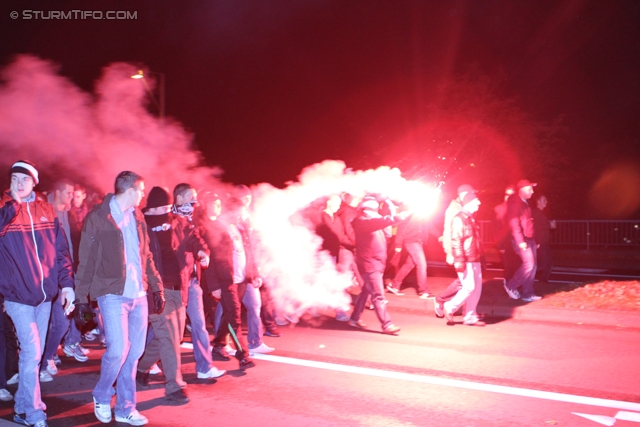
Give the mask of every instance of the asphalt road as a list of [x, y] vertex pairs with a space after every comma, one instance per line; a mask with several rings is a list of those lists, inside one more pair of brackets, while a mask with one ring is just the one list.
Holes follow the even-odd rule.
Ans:
[[[304, 318], [299, 325], [283, 328], [281, 338], [264, 338], [277, 351], [268, 356], [258, 356], [257, 366], [244, 372], [237, 370], [237, 361], [215, 362], [219, 368], [228, 370], [227, 374], [215, 381], [200, 381], [195, 378], [193, 356], [190, 350], [183, 350], [183, 369], [191, 402], [183, 406], [167, 406], [161, 374], [152, 378], [152, 389], [138, 393], [138, 409], [148, 417], [152, 426], [394, 426], [597, 426], [601, 424], [574, 414], [579, 413], [595, 416], [619, 426], [640, 426], [640, 422], [621, 420], [640, 416], [640, 330], [515, 320], [497, 320], [483, 328], [460, 325], [448, 326], [430, 313], [393, 307], [393, 299], [390, 303], [393, 322], [402, 327], [399, 337], [379, 334], [379, 325], [373, 312], [366, 311], [363, 318], [371, 331], [355, 330], [326, 316]], [[55, 381], [41, 385], [51, 426], [102, 426], [93, 416], [90, 391], [97, 381], [101, 351], [95, 344], [86, 344], [93, 350], [86, 364], [65, 357]], [[0, 418], [11, 419], [12, 403], [0, 402]]]

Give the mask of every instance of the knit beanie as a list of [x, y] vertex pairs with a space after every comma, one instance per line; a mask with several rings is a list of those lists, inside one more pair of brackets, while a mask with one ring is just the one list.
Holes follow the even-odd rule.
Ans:
[[32, 177], [36, 185], [39, 183], [38, 172], [33, 163], [25, 160], [19, 160], [13, 164], [10, 170], [10, 175], [14, 173], [20, 173], [28, 175]]
[[151, 189], [147, 198], [147, 204], [145, 209], [155, 208], [165, 206], [171, 205], [169, 192], [165, 189], [161, 187], [156, 186]]

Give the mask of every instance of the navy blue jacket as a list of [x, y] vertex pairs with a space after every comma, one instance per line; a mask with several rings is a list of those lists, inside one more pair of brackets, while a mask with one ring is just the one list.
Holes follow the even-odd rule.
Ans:
[[66, 236], [60, 224], [54, 209], [49, 203], [38, 197], [32, 201], [19, 203], [12, 199], [8, 190], [0, 200], [0, 291], [4, 296], [5, 300], [33, 306], [52, 300], [58, 293], [59, 287], [74, 288], [74, 281], [71, 258]]

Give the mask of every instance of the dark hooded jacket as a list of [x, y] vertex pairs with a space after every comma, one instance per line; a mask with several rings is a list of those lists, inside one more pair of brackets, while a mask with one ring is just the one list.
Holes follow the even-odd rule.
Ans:
[[6, 191], [0, 201], [0, 291], [4, 296], [5, 300], [33, 306], [52, 300], [58, 293], [59, 287], [74, 287], [72, 264], [66, 236], [60, 224], [54, 208], [42, 198], [36, 196], [35, 200], [19, 203], [12, 199], [9, 191]]
[[[163, 280], [163, 284], [169, 289], [180, 290], [183, 303], [186, 306], [188, 299], [189, 280], [196, 274], [194, 267], [197, 255], [201, 250], [209, 255], [209, 249], [200, 235], [197, 228], [186, 218], [169, 213], [168, 218], [167, 229], [162, 231], [158, 231], [148, 228], [150, 247], [156, 267], [162, 278], [166, 279], [166, 274], [177, 273], [172, 270], [177, 269], [178, 283]], [[169, 244], [172, 251], [176, 259], [177, 265], [164, 265], [162, 259], [162, 250], [167, 248], [162, 248], [158, 233], [165, 233], [170, 233]], [[148, 226], [152, 216], [146, 214], [145, 219]]]
[[361, 273], [381, 272], [385, 271], [387, 255], [387, 238], [390, 237], [384, 229], [395, 224], [400, 221], [397, 217], [388, 215], [382, 216], [375, 212], [364, 210], [351, 222], [355, 231], [356, 243], [356, 262]]
[[[233, 284], [233, 275], [234, 271], [233, 254], [234, 246], [226, 224], [219, 218], [215, 220], [205, 219], [203, 224], [200, 228], [203, 237], [211, 252], [211, 258], [209, 267], [204, 270], [204, 281], [207, 292], [211, 292]], [[259, 277], [260, 275], [254, 259], [249, 234], [245, 229], [238, 227], [239, 231], [242, 235], [246, 258], [246, 281], [250, 282]]]

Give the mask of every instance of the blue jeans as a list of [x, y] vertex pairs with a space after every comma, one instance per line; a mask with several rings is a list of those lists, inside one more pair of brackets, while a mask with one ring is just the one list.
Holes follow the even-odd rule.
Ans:
[[82, 338], [82, 334], [79, 327], [71, 315], [69, 329], [64, 337], [64, 341], [65, 345], [72, 345], [79, 344]]
[[404, 249], [406, 250], [407, 254], [405, 261], [397, 272], [392, 282], [393, 287], [400, 289], [402, 282], [415, 266], [416, 271], [418, 290], [418, 294], [429, 293], [429, 289], [427, 283], [427, 263], [422, 243], [416, 242], [408, 242], [404, 244]]
[[204, 311], [203, 301], [202, 297], [203, 293], [202, 289], [197, 279], [191, 279], [188, 292], [188, 300], [186, 312], [190, 320], [191, 328], [191, 336], [194, 352], [194, 356], [196, 364], [196, 371], [202, 373], [206, 373], [214, 366], [210, 350], [210, 338], [206, 326]]
[[254, 287], [251, 283], [247, 283], [245, 293], [242, 299], [242, 302], [247, 311], [247, 338], [249, 349], [259, 347], [262, 343], [263, 330], [262, 321], [260, 316], [261, 304], [261, 297], [259, 288]]
[[[116, 394], [116, 404], [114, 409], [116, 416], [126, 417], [136, 409], [136, 385], [135, 381], [138, 361], [144, 351], [148, 320], [148, 304], [146, 296], [133, 299], [117, 295], [105, 295], [98, 298], [98, 305], [103, 318], [107, 347], [103, 355], [101, 363], [100, 378], [92, 393], [98, 403], [110, 406], [111, 397]], [[112, 385], [116, 383], [117, 393]]]
[[215, 311], [214, 328], [214, 335], [215, 337], [218, 333], [219, 328], [223, 317], [223, 305], [219, 303], [216, 307]]
[[70, 321], [64, 314], [64, 310], [58, 299], [60, 298], [55, 298], [52, 302], [50, 316], [49, 328], [44, 349], [43, 358], [43, 362], [41, 368], [45, 370], [47, 361], [53, 359], [53, 357], [56, 353], [62, 339], [68, 330]]
[[50, 326], [46, 341], [43, 357], [43, 364], [42, 369], [46, 368], [46, 362], [52, 360], [57, 351], [59, 345], [62, 339], [65, 338], [65, 345], [74, 345], [79, 343], [81, 339], [81, 334], [77, 326], [76, 322], [65, 316], [63, 307], [58, 297], [52, 301]]
[[51, 309], [51, 302], [43, 303], [35, 307], [5, 300], [5, 310], [13, 320], [20, 345], [19, 360], [19, 385], [14, 397], [15, 401], [14, 408], [16, 413], [25, 414], [28, 422], [34, 424], [47, 418], [45, 413], [46, 405], [42, 402], [39, 378], [39, 367], [44, 348]]
[[371, 296], [371, 301], [374, 306], [375, 312], [380, 322], [383, 330], [387, 328], [392, 324], [387, 310], [387, 306], [384, 302], [383, 271], [372, 272], [368, 272], [361, 270], [360, 272], [364, 282], [362, 290], [357, 299], [350, 319], [354, 321], [359, 321], [369, 296]]
[[[9, 326], [9, 322], [5, 322], [5, 313], [1, 313], [0, 316], [0, 388], [7, 389], [7, 371], [6, 367], [7, 363], [7, 355], [9, 352], [6, 347], [7, 341], [5, 333]], [[4, 297], [0, 294], [0, 306], [4, 306]]]
[[521, 259], [522, 263], [511, 279], [507, 283], [507, 287], [512, 290], [522, 287], [521, 296], [523, 298], [531, 297], [534, 293], [534, 282], [536, 273], [537, 255], [536, 244], [533, 239], [524, 239], [527, 244], [527, 248], [523, 250], [512, 240], [513, 249]]

